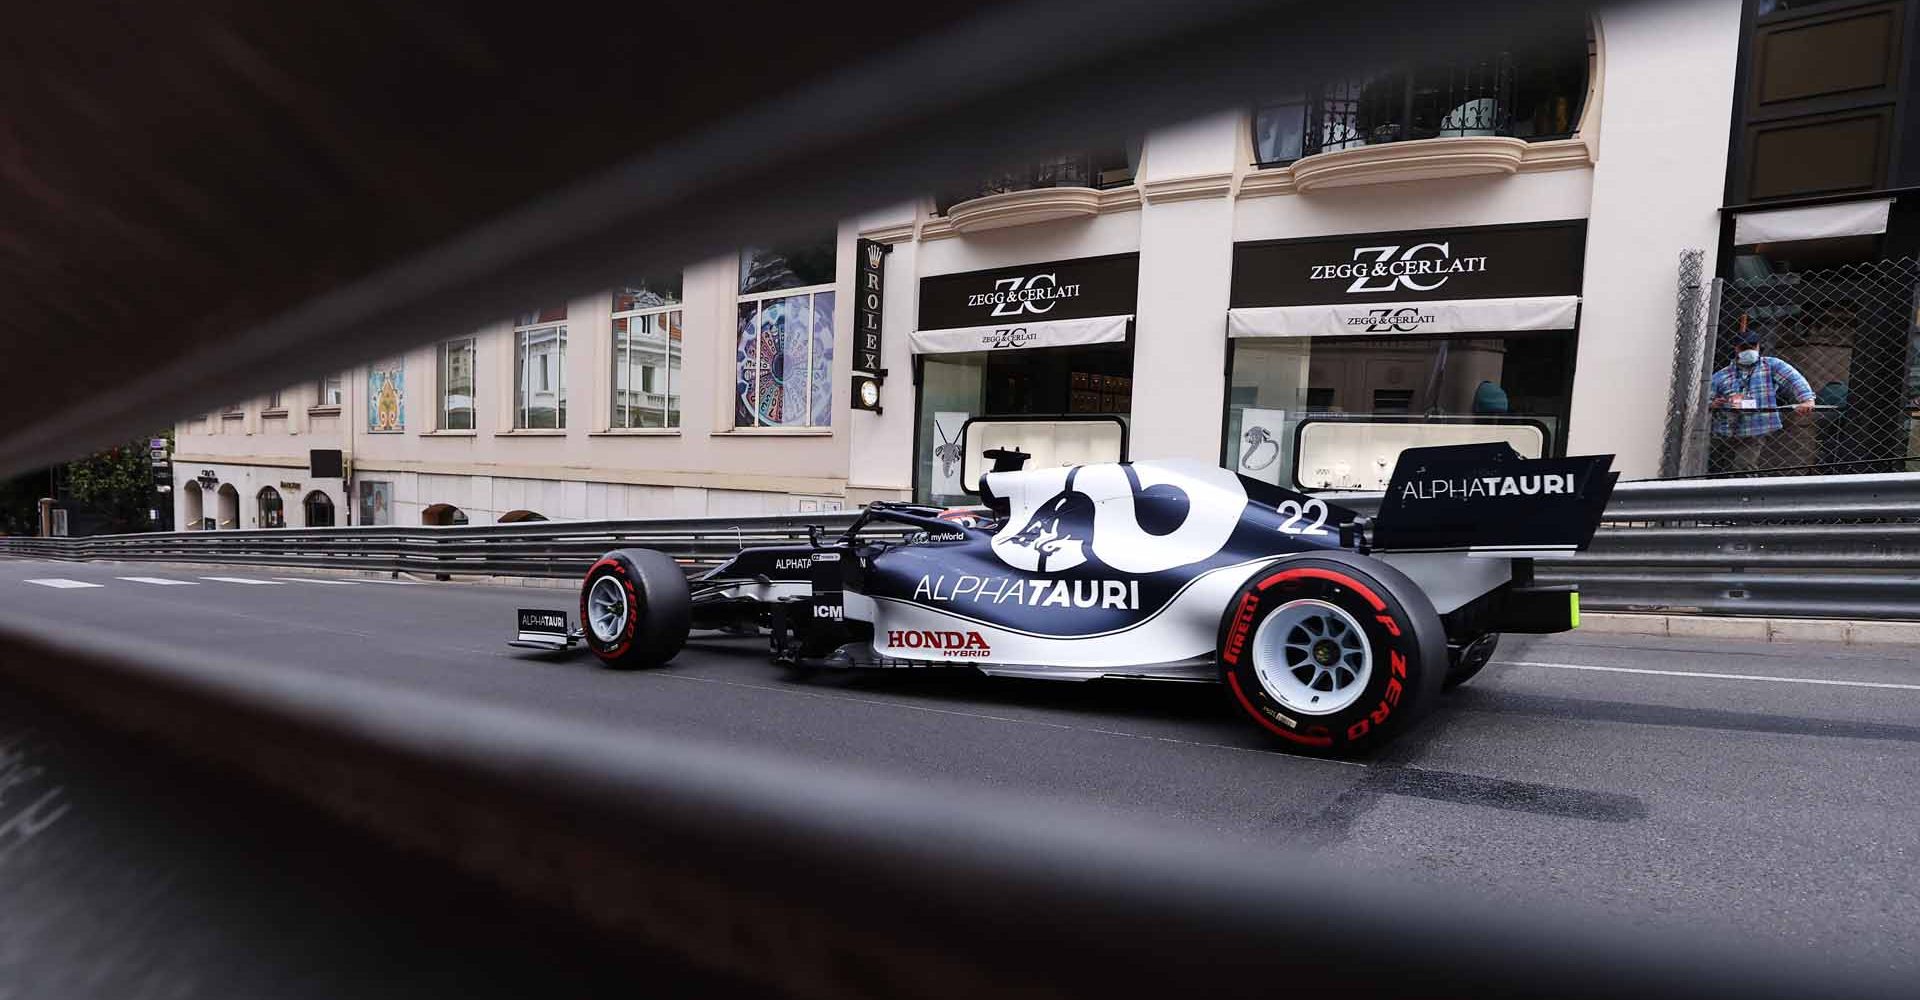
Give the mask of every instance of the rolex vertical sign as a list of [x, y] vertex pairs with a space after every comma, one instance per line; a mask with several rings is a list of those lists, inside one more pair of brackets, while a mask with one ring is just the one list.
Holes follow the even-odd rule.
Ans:
[[856, 246], [858, 284], [855, 309], [855, 355], [852, 369], [880, 378], [885, 374], [882, 364], [882, 311], [884, 296], [884, 270], [886, 257], [893, 247], [874, 240], [858, 239]]

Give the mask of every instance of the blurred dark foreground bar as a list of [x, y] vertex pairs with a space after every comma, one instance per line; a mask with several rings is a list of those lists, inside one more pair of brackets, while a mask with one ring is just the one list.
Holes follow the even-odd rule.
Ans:
[[375, 845], [491, 885], [528, 909], [583, 928], [572, 974], [616, 977], [662, 966], [749, 983], [768, 994], [814, 997], [976, 997], [1014, 994], [1271, 996], [1276, 989], [1309, 989], [1353, 996], [1897, 996], [1906, 989], [1812, 955], [1746, 951], [1720, 940], [1667, 938], [1549, 915], [1489, 908], [1368, 878], [1322, 872], [1311, 856], [1180, 837], [1026, 800], [820, 771], [723, 747], [687, 744], [255, 662], [154, 653], [128, 658], [126, 637], [97, 631], [30, 637], [10, 623], [0, 661], [0, 695], [9, 704], [41, 704], [71, 719], [69, 740], [97, 726], [143, 746], [142, 764], [179, 756], [197, 773], [230, 774], [237, 788], [265, 784], [315, 810], [311, 849], [340, 856], [342, 881], [366, 875], [350, 863]]

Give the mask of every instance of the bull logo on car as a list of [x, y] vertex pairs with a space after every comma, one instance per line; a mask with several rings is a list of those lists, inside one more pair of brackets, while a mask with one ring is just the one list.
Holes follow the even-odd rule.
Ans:
[[1246, 490], [1232, 471], [1199, 463], [1169, 463], [1155, 466], [1096, 465], [990, 474], [993, 491], [1008, 498], [1010, 517], [992, 542], [996, 555], [1009, 566], [1030, 572], [1057, 573], [1094, 560], [1125, 573], [1154, 573], [1197, 562], [1215, 555], [1231, 536], [1246, 505]]
[[1067, 489], [1057, 493], [1021, 522], [1010, 520], [1009, 524], [1020, 524], [1019, 529], [1009, 534], [1004, 530], [993, 540], [993, 547], [1004, 561], [1019, 568], [1037, 572], [1060, 571], [1083, 564], [1086, 560], [1086, 545], [1093, 534], [1093, 504], [1090, 498], [1071, 489], [1072, 473], [1068, 472]]

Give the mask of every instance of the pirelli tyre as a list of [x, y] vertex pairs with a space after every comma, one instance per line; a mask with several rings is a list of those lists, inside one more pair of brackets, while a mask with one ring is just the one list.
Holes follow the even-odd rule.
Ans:
[[589, 569], [581, 588], [581, 619], [586, 644], [605, 666], [617, 669], [636, 669], [660, 665], [671, 659], [684, 646], [690, 627], [690, 593], [685, 574], [672, 558], [651, 549], [624, 549], [607, 553]]
[[1227, 607], [1220, 627], [1217, 657], [1221, 678], [1234, 704], [1256, 724], [1294, 749], [1316, 754], [1346, 755], [1378, 746], [1408, 728], [1437, 701], [1448, 664], [1444, 629], [1429, 600], [1404, 574], [1379, 561], [1351, 553], [1333, 552], [1277, 561], [1250, 577]]

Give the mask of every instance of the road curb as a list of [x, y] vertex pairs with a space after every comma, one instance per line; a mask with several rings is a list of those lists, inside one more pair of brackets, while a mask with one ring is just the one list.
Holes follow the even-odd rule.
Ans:
[[1580, 617], [1580, 629], [1587, 632], [1697, 638], [1717, 638], [1779, 643], [1818, 642], [1864, 645], [1920, 646], [1920, 622], [1798, 618], [1715, 616], [1583, 611]]

